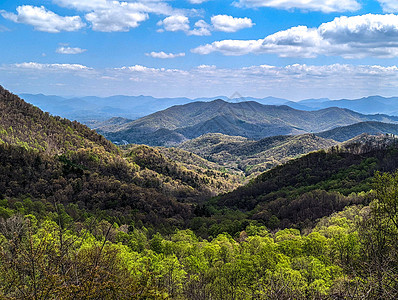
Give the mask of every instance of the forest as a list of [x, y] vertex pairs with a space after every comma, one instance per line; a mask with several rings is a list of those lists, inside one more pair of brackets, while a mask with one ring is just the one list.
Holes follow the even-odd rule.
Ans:
[[396, 139], [388, 136], [363, 136], [325, 150], [316, 151], [289, 161], [247, 181], [241, 173], [182, 149], [132, 145], [117, 147], [103, 137], [82, 124], [49, 115], [0, 87], [0, 299], [253, 299], [396, 299], [398, 295], [398, 149]]
[[[23, 203], [4, 209], [10, 216], [0, 221], [0, 292], [3, 299], [330, 299], [393, 299], [397, 298], [398, 270], [398, 173], [376, 173], [372, 183], [372, 190], [369, 196], [373, 199], [368, 206], [354, 205], [319, 220], [314, 228], [305, 231], [289, 228], [271, 231], [264, 226], [254, 221], [243, 230], [232, 236], [226, 233], [204, 239], [198, 236], [191, 230], [177, 230], [170, 234], [152, 233], [143, 226], [112, 223], [87, 215], [77, 218], [68, 213], [63, 205], [57, 205], [55, 212], [49, 212], [27, 199]], [[7, 200], [2, 200], [2, 207], [8, 206]]]

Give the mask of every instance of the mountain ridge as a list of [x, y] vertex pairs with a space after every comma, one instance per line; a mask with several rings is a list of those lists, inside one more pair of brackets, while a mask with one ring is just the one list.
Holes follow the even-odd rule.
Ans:
[[[97, 131], [113, 141], [125, 140], [131, 143], [141, 143], [156, 146], [168, 146], [175, 145], [189, 139], [195, 138], [207, 133], [220, 133], [235, 136], [241, 136], [253, 139], [261, 139], [269, 136], [298, 134], [324, 131], [343, 126], [365, 121], [381, 121], [393, 123], [398, 122], [398, 117], [393, 117], [381, 114], [365, 115], [346, 109], [334, 107], [313, 111], [304, 111], [295, 109], [285, 105], [280, 106], [270, 105], [265, 105], [252, 101], [236, 103], [230, 103], [219, 99], [209, 102], [195, 102], [187, 104], [174, 106], [125, 124], [121, 127], [115, 128], [110, 132], [100, 127]], [[169, 143], [165, 137], [165, 133], [159, 134], [156, 130], [166, 130], [171, 139]], [[157, 136], [162, 136], [161, 142]]]
[[151, 147], [131, 145], [125, 149], [120, 149], [100, 135], [86, 126], [79, 123], [52, 116], [29, 104], [0, 86], [0, 199], [9, 199], [12, 203], [27, 199], [37, 204], [55, 210], [58, 203], [64, 205], [68, 212], [76, 210], [92, 214], [99, 212], [107, 215], [108, 220], [144, 223], [150, 226], [162, 226], [167, 229], [182, 225], [192, 215], [195, 205], [221, 192], [231, 190], [239, 184], [240, 176], [224, 171], [222, 167], [182, 152], [177, 155], [183, 158], [181, 163], [173, 161], [172, 156], [168, 156]]

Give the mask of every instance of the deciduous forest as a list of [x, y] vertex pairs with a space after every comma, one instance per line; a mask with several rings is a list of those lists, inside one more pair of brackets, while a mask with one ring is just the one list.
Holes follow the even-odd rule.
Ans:
[[394, 137], [362, 135], [353, 140], [294, 158], [255, 177], [247, 178], [242, 172], [181, 149], [131, 145], [117, 147], [84, 125], [45, 113], [1, 88], [0, 97], [0, 298], [5, 299], [345, 299], [397, 299], [398, 292], [398, 146]]

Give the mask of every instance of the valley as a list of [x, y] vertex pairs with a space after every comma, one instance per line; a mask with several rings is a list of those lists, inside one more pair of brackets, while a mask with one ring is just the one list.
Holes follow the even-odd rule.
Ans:
[[[272, 299], [277, 292], [277, 299], [330, 299], [336, 294], [346, 299], [354, 292], [360, 297], [373, 285], [373, 273], [378, 267], [371, 264], [375, 255], [380, 258], [385, 254], [369, 252], [375, 243], [373, 238], [381, 232], [390, 242], [381, 246], [383, 252], [396, 253], [394, 215], [391, 210], [398, 167], [397, 117], [385, 115], [366, 115], [345, 109], [331, 108], [308, 112], [284, 106], [266, 106], [255, 102], [229, 103], [222, 100], [191, 103], [172, 107], [136, 120], [117, 117], [98, 123], [97, 132], [78, 122], [50, 115], [1, 87], [0, 95], [0, 245], [0, 280], [8, 289], [0, 289], [5, 296], [35, 293], [28, 282], [32, 275], [30, 268], [20, 269], [13, 267], [25, 263], [25, 258], [31, 256], [34, 264], [41, 265], [36, 282], [39, 288], [65, 298], [85, 297], [92, 292], [83, 284], [75, 285], [75, 279], [88, 284], [105, 298], [163, 299], [161, 295], [177, 299], [190, 299], [199, 293], [198, 299], [232, 299], [237, 292], [240, 299], [247, 299], [253, 292], [261, 299]], [[114, 142], [125, 140], [136, 142], [117, 146]], [[385, 266], [393, 274], [394, 260]], [[378, 226], [387, 226], [391, 231], [379, 231]], [[237, 273], [240, 277], [233, 284], [229, 282]], [[11, 280], [11, 274], [18, 274], [18, 280]], [[259, 280], [268, 286], [265, 290]]]

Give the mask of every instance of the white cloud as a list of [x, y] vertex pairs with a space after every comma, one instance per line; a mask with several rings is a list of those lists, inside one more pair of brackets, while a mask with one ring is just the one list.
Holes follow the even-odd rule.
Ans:
[[194, 25], [194, 27], [191, 31], [190, 27], [190, 23], [188, 17], [180, 15], [171, 16], [166, 18], [162, 20], [156, 24], [163, 27], [158, 30], [158, 32], [168, 31], [172, 32], [181, 31], [185, 32], [187, 35], [206, 36], [211, 35], [211, 26], [203, 20], [197, 21]]
[[208, 24], [203, 20], [200, 20], [196, 22], [193, 29], [189, 31], [188, 30], [188, 35], [204, 36], [208, 36], [211, 35], [211, 26]]
[[398, 12], [398, 1], [396, 0], [378, 0], [378, 1], [383, 9], [384, 12]]
[[53, 3], [63, 7], [71, 8], [83, 11], [89, 11], [97, 9], [106, 9], [108, 6], [108, 1], [106, 0], [53, 0]]
[[187, 0], [192, 4], [201, 4], [208, 1], [210, 0]]
[[92, 69], [86, 66], [78, 64], [47, 64], [32, 62], [23, 62], [25, 63], [20, 63], [14, 64], [15, 67], [23, 69], [32, 70], [38, 70], [57, 71], [61, 70], [72, 71], [92, 70]]
[[190, 27], [190, 23], [188, 17], [181, 15], [174, 15], [168, 17], [163, 20], [158, 22], [157, 25], [163, 27], [158, 30], [158, 32], [169, 31], [175, 32], [178, 31], [184, 31], [187, 35], [206, 36], [211, 35], [211, 31], [216, 30], [216, 31], [233, 32], [246, 28], [249, 28], [255, 25], [250, 18], [236, 18], [231, 16], [225, 15], [216, 15], [211, 18], [212, 26], [203, 20], [197, 21], [192, 29]]
[[46, 9], [42, 6], [41, 7], [37, 7], [29, 5], [17, 6], [17, 14], [12, 13], [4, 11], [5, 10], [1, 11], [1, 15], [5, 18], [17, 23], [27, 24], [33, 26], [35, 30], [47, 32], [52, 33], [58, 33], [62, 31], [76, 31], [84, 27], [85, 25], [79, 16], [69, 16], [63, 17], [58, 15], [53, 12]]
[[56, 49], [56, 51], [57, 53], [62, 54], [68, 54], [70, 55], [79, 54], [83, 53], [87, 51], [86, 49], [83, 49], [76, 47], [62, 46]]
[[181, 15], [176, 15], [174, 16], [170, 16], [161, 21], [160, 21], [156, 24], [159, 26], [163, 26], [164, 30], [173, 32], [180, 31], [189, 31], [190, 27], [189, 25], [189, 21], [188, 17]]
[[246, 18], [238, 18], [226, 15], [216, 15], [211, 18], [211, 21], [215, 31], [234, 32], [246, 28], [250, 28], [255, 25], [250, 18], [244, 17]]
[[[237, 92], [243, 95], [249, 95], [259, 97], [264, 97], [270, 95], [295, 99], [311, 97], [329, 97], [333, 98], [358, 97], [375, 94], [396, 94], [398, 83], [398, 66], [385, 67], [381, 66], [361, 66], [338, 64], [319, 66], [300, 64], [294, 64], [280, 67], [265, 65], [236, 68], [218, 68], [214, 66], [201, 65], [190, 70], [166, 69], [149, 68], [141, 66], [134, 66], [112, 75], [122, 80], [137, 81], [137, 87], [141, 88], [147, 85], [147, 91], [139, 90], [143, 94], [153, 94], [155, 90], [159, 91], [158, 96], [189, 96], [193, 97], [221, 95], [231, 95]], [[167, 87], [167, 95], [163, 89], [153, 89], [160, 86]]]
[[320, 55], [335, 56], [341, 56], [345, 58], [360, 58], [369, 56], [376, 57], [394, 57], [398, 55], [398, 15], [381, 15], [367, 14], [367, 15], [348, 17], [339, 17], [330, 22], [321, 24], [318, 28], [309, 28], [305, 26], [301, 26], [293, 27], [287, 30], [277, 32], [262, 39], [256, 40], [224, 40], [215, 42], [195, 48], [192, 52], [200, 54], [208, 54], [214, 52], [220, 52], [226, 55], [242, 55], [252, 53], [258, 54], [265, 53], [271, 53], [276, 54], [282, 57], [316, 57]]
[[187, 74], [187, 72], [183, 70], [176, 69], [156, 68], [148, 67], [140, 65], [135, 65], [133, 66], [124, 66], [120, 68], [116, 68], [113, 70], [120, 70], [132, 72], [147, 73], [154, 73], [159, 74], [170, 73], [174, 73]]
[[162, 51], [160, 52], [156, 52], [146, 53], [146, 55], [155, 58], [166, 59], [170, 59], [180, 57], [184, 57], [185, 55], [185, 53], [175, 53], [177, 54], [171, 53], [166, 53]]
[[71, 8], [79, 10], [85, 12], [113, 10], [114, 9], [118, 10], [121, 7], [123, 7], [127, 13], [132, 12], [151, 13], [167, 15], [171, 15], [179, 10], [173, 8], [164, 1], [162, 0], [148, 0], [128, 1], [106, 0], [51, 0], [56, 4], [63, 7]]
[[[76, 64], [44, 64], [32, 62], [18, 64], [0, 66], [3, 84], [10, 88], [29, 92], [42, 93], [88, 95], [143, 94], [161, 97], [174, 97], [178, 96], [195, 97], [222, 95], [230, 96], [235, 93], [257, 97], [265, 97], [270, 95], [290, 99], [302, 99], [311, 97], [352, 98], [378, 94], [386, 96], [396, 95], [398, 91], [398, 66], [333, 64], [321, 66], [298, 64], [283, 66], [259, 65], [237, 68], [220, 68], [209, 65], [202, 65], [188, 70], [160, 68], [138, 65], [107, 69], [98, 69], [94, 70], [88, 67]], [[64, 90], [59, 87], [65, 85]]]
[[108, 32], [124, 32], [128, 31], [132, 28], [139, 27], [140, 23], [148, 19], [149, 17], [147, 13], [125, 10], [124, 5], [119, 5], [109, 10], [100, 10], [86, 14], [85, 17], [92, 25], [92, 29], [95, 31]]
[[54, 3], [61, 6], [78, 10], [86, 13], [85, 17], [92, 25], [92, 29], [95, 31], [109, 32], [128, 31], [132, 28], [138, 27], [142, 22], [147, 20], [151, 14], [163, 15], [168, 16], [179, 15], [183, 16], [186, 14], [193, 13], [193, 10], [174, 9], [166, 1], [160, 0], [139, 0], [134, 2], [130, 1], [102, 0], [53, 0]]
[[268, 7], [287, 10], [298, 9], [306, 11], [320, 11], [326, 13], [338, 12], [351, 11], [355, 11], [360, 10], [361, 6], [358, 1], [354, 0], [327, 0], [329, 1], [321, 0], [237, 0], [234, 4], [235, 6], [242, 7], [254, 8], [259, 7]]
[[150, 73], [156, 72], [159, 70], [155, 68], [150, 68], [140, 65], [135, 65], [133, 66], [124, 66], [119, 68], [115, 68], [115, 70], [126, 70], [134, 72], [141, 72], [145, 73], [152, 72]]

